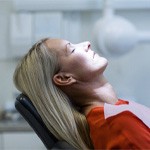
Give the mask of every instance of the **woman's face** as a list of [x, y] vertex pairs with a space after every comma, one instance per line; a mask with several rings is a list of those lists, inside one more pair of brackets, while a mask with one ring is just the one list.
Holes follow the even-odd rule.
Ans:
[[87, 80], [91, 79], [95, 75], [99, 75], [97, 74], [103, 73], [107, 65], [107, 60], [103, 57], [100, 56], [91, 49], [91, 45], [88, 41], [76, 44], [73, 44], [68, 41], [59, 39], [50, 39], [46, 41], [47, 46], [52, 50], [54, 50], [57, 52], [59, 59], [60, 69], [61, 67], [60, 72], [68, 73], [72, 74], [75, 78], [82, 80]]

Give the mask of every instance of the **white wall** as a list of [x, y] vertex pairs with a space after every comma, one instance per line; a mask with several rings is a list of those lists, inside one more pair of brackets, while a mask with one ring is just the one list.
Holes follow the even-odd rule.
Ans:
[[[115, 88], [117, 92], [119, 97], [122, 98], [134, 100], [139, 102], [148, 106], [150, 106], [150, 78], [149, 80], [150, 74], [150, 42], [146, 43], [140, 43], [129, 53], [119, 58], [109, 59], [109, 64], [105, 74], [109, 80]], [[144, 10], [145, 9], [142, 9], [138, 10], [117, 10], [115, 14], [120, 15], [131, 21], [140, 31], [145, 30], [143, 31], [149, 30], [150, 32], [150, 9]], [[101, 17], [101, 13], [98, 14], [97, 10], [96, 12], [92, 12], [84, 13], [83, 18], [83, 36], [82, 38], [86, 40], [91, 40], [91, 30], [93, 27], [94, 22], [99, 18]]]
[[16, 95], [14, 95], [16, 92], [16, 90], [13, 84], [13, 75], [14, 69], [16, 65], [16, 62], [9, 60], [5, 61], [0, 61], [0, 73], [1, 71], [0, 76], [0, 107], [1, 109], [2, 105], [3, 107], [6, 102], [14, 100], [14, 96]]
[[[150, 42], [146, 43], [137, 45], [132, 52], [122, 57], [117, 60], [113, 60], [109, 63], [112, 63], [108, 69], [107, 75], [110, 79], [112, 83], [116, 88], [120, 96], [127, 98], [132, 98], [135, 100], [148, 106], [150, 106], [150, 91], [149, 93], [150, 87], [150, 78], [149, 80], [150, 74], [150, 58], [149, 60], [150, 54]], [[150, 10], [139, 10], [135, 11], [121, 11], [117, 13], [125, 17], [135, 24], [137, 28], [138, 29], [142, 31], [143, 30], [149, 30], [150, 32]]]
[[[106, 71], [106, 75], [108, 79], [112, 84], [121, 98], [132, 99], [144, 104], [150, 107], [150, 91], [149, 93], [150, 85], [150, 58], [149, 60], [150, 54], [150, 42], [145, 44], [140, 44], [131, 52], [126, 55], [119, 58], [109, 60], [109, 65]], [[54, 35], [70, 40], [72, 42], [76, 42], [90, 40], [93, 44], [92, 37], [92, 29], [95, 23], [101, 16], [101, 10], [97, 10], [91, 9], [93, 10], [76, 11], [72, 12], [68, 11], [64, 12], [59, 16], [61, 29], [59, 33], [51, 33], [48, 27], [49, 36]], [[0, 51], [1, 54], [7, 55], [7, 59], [1, 59], [6, 57], [2, 57], [0, 60], [0, 71], [1, 69], [0, 78], [0, 105], [4, 105], [5, 101], [14, 100], [14, 96], [16, 91], [13, 85], [12, 78], [13, 72], [17, 61], [11, 58], [12, 55], [14, 58], [14, 49], [12, 53], [12, 51], [10, 35], [11, 31], [10, 24], [10, 18], [8, 17], [5, 23], [1, 21], [3, 15], [0, 15], [0, 24], [1, 25], [0, 32], [3, 32], [0, 35], [0, 43], [2, 43]], [[118, 9], [116, 13], [130, 20], [140, 30], [150, 30], [150, 9], [122, 9], [124, 10]], [[32, 32], [31, 43], [38, 39], [34, 30], [35, 22], [32, 22]], [[7, 7], [7, 11], [4, 9], [3, 14], [8, 16], [8, 12], [12, 12], [10, 7]], [[34, 17], [41, 14], [40, 13], [36, 14], [31, 12], [33, 21], [36, 18]], [[47, 12], [51, 14], [54, 11]], [[0, 1], [0, 7], [2, 2]], [[0, 10], [0, 14], [3, 12]], [[1, 42], [3, 38], [4, 42]], [[3, 36], [5, 39], [4, 41]], [[59, 11], [56, 12], [59, 13]]]

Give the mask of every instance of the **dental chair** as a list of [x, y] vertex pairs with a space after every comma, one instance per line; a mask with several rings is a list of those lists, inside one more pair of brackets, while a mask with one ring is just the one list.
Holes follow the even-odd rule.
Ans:
[[21, 94], [16, 98], [15, 105], [15, 106], [18, 111], [29, 124], [41, 140], [45, 146], [48, 150], [56, 150], [60, 149], [69, 150], [75, 149], [74, 150], [76, 149], [67, 143], [68, 142], [63, 141], [59, 141], [48, 129], [42, 120], [36, 109], [33, 105], [29, 98], [23, 94]]

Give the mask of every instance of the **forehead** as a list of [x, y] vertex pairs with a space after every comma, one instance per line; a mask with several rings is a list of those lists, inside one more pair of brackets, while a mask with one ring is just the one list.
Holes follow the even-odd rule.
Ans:
[[47, 44], [48, 48], [58, 50], [66, 49], [67, 42], [68, 43], [70, 43], [66, 40], [58, 39], [49, 39], [46, 41], [46, 46]]

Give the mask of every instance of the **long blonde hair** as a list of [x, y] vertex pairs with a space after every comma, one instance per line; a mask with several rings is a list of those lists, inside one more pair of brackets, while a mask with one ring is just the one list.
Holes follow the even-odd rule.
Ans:
[[17, 89], [29, 97], [36, 108], [41, 117], [49, 130], [60, 140], [64, 140], [73, 146], [78, 149], [93, 149], [90, 138], [88, 125], [85, 116], [76, 110], [69, 100], [67, 96], [53, 83], [52, 79], [59, 69], [57, 54], [52, 50], [48, 49], [45, 42], [48, 38], [46, 38], [34, 44], [32, 48], [29, 51], [22, 59], [16, 68], [14, 75], [14, 83]]

